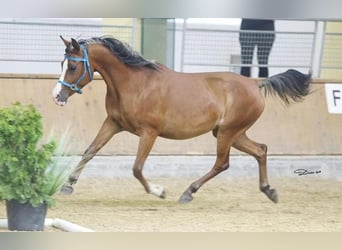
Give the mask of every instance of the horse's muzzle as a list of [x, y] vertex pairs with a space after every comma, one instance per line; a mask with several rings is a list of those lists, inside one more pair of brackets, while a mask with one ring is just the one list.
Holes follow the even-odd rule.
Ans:
[[54, 89], [53, 88], [52, 95], [53, 99], [56, 104], [60, 106], [64, 106], [67, 102], [67, 100], [69, 96], [64, 90], [63, 92], [61, 85], [58, 83]]
[[67, 101], [67, 98], [62, 98], [61, 95], [57, 94], [59, 95], [53, 96], [53, 99], [57, 105], [62, 106], [66, 105]]

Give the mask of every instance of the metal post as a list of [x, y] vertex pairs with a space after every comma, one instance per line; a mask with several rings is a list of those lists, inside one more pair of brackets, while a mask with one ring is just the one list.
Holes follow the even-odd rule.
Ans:
[[182, 36], [181, 53], [181, 60], [180, 69], [182, 73], [184, 70], [184, 61], [185, 43], [185, 39], [187, 27], [187, 21], [188, 20], [184, 19], [182, 30]]
[[320, 76], [320, 72], [322, 61], [323, 50], [324, 44], [325, 24], [325, 22], [319, 21], [315, 21], [315, 32], [312, 46], [311, 61], [311, 67], [312, 73], [314, 77], [318, 77]]
[[133, 23], [132, 26], [132, 47], [135, 51], [136, 49], [136, 40], [137, 24], [137, 18], [133, 18], [132, 23]]

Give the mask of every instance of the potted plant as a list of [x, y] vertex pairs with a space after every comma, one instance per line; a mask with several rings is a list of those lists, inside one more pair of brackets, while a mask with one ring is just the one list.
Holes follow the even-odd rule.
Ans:
[[53, 196], [59, 189], [70, 173], [71, 169], [67, 169], [68, 163], [59, 157], [53, 154], [65, 145], [57, 145], [56, 141], [50, 139], [46, 144], [42, 144], [40, 140], [43, 134], [42, 118], [40, 114], [33, 105], [24, 106], [18, 102], [10, 106], [0, 109], [0, 200], [5, 200], [8, 220], [8, 229], [20, 231], [43, 231], [47, 208], [55, 205], [55, 200]]

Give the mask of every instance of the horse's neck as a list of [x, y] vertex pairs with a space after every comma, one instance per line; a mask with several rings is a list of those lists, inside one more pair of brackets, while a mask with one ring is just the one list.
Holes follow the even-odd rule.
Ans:
[[112, 55], [104, 54], [102, 55], [98, 55], [97, 58], [96, 65], [96, 69], [100, 74], [103, 78], [105, 82], [107, 85], [108, 89], [119, 88], [120, 88], [120, 85], [127, 83], [130, 75], [132, 74], [131, 69], [125, 65]]

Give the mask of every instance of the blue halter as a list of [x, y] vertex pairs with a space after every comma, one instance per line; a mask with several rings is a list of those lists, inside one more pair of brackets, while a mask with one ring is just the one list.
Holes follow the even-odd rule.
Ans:
[[72, 61], [81, 62], [83, 62], [84, 66], [84, 71], [80, 78], [74, 83], [69, 83], [64, 81], [58, 80], [58, 84], [59, 83], [65, 86], [78, 93], [78, 94], [82, 94], [82, 90], [78, 87], [78, 85], [84, 78], [87, 72], [89, 72], [88, 73], [90, 77], [90, 81], [92, 81], [93, 78], [89, 61], [87, 50], [85, 47], [81, 46], [81, 47], [83, 51], [83, 58], [75, 57], [70, 57], [66, 55], [65, 54], [65, 59]]

